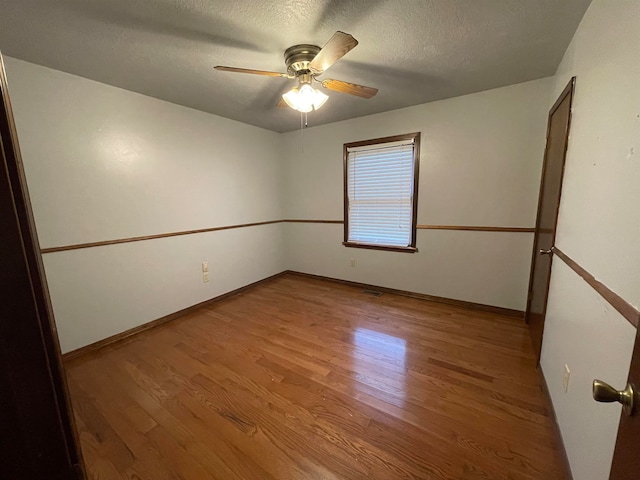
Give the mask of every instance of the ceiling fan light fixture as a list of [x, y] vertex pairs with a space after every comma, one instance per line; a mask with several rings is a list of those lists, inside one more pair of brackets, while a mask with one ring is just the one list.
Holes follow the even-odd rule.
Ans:
[[297, 44], [285, 49], [284, 58], [288, 73], [234, 67], [219, 65], [213, 68], [223, 71], [283, 78], [296, 80], [297, 85], [283, 95], [281, 100], [277, 103], [277, 107], [283, 107], [287, 106], [299, 112], [306, 113], [320, 109], [328, 99], [327, 95], [312, 86], [313, 82], [320, 83], [325, 89], [368, 99], [376, 95], [378, 90], [374, 88], [334, 79], [319, 80], [317, 77], [321, 75], [346, 54], [358, 45], [358, 41], [351, 35], [338, 30], [322, 48], [309, 44]]
[[314, 88], [308, 83], [302, 83], [299, 87], [295, 87], [283, 95], [282, 96], [287, 105], [296, 110], [304, 113], [319, 109], [326, 102], [329, 97], [322, 92]]

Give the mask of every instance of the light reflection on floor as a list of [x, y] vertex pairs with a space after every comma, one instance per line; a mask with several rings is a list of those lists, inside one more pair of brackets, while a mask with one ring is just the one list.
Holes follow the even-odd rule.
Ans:
[[[375, 392], [380, 390], [380, 395], [384, 394], [385, 399], [389, 402], [388, 395], [395, 397], [398, 402], [390, 402], [403, 407], [406, 393], [406, 363], [407, 343], [405, 339], [365, 328], [356, 327], [353, 336], [353, 367], [358, 381], [374, 388], [373, 394], [377, 396]], [[378, 361], [386, 365], [385, 370], [391, 367], [393, 371], [386, 374], [375, 368]]]

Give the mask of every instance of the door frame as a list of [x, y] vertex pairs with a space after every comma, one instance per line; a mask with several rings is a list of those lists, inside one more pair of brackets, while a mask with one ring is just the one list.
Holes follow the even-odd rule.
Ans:
[[[640, 460], [637, 454], [637, 449], [640, 442], [638, 439], [637, 434], [640, 427], [640, 407], [635, 405], [635, 411], [632, 417], [627, 416], [624, 412], [620, 412], [620, 417], [610, 472], [609, 480], [629, 480], [637, 478], [635, 475], [632, 477], [627, 476], [629, 471], [637, 472], [640, 467]], [[640, 386], [638, 379], [640, 371], [640, 325], [636, 325], [635, 343], [632, 351], [632, 355], [629, 372], [627, 380], [627, 384], [633, 384], [636, 389], [635, 402], [640, 401], [640, 394], [636, 391]], [[635, 310], [635, 307], [629, 304], [630, 307]], [[634, 440], [633, 444], [629, 443]]]
[[[12, 245], [2, 245], [8, 258], [22, 258], [25, 266], [28, 283], [16, 285], [12, 282], [2, 286], [6, 295], [19, 295], [29, 298], [35, 314], [27, 316], [24, 311], [14, 312], [2, 321], [19, 320], [23, 322], [35, 322], [28, 325], [37, 330], [39, 339], [33, 347], [41, 350], [44, 365], [31, 362], [12, 375], [27, 375], [43, 368], [46, 369], [46, 376], [53, 392], [54, 402], [52, 408], [57, 416], [56, 422], [64, 442], [65, 460], [68, 469], [60, 480], [79, 479], [87, 478], [81, 453], [79, 439], [75, 425], [57, 333], [29, 196], [12, 108], [8, 92], [8, 86], [3, 59], [0, 52], [0, 166], [4, 171], [3, 177], [8, 185], [9, 194], [5, 205], [14, 213], [10, 223], [15, 233], [11, 233]], [[11, 435], [26, 436], [35, 434], [18, 415], [9, 426]], [[16, 384], [10, 382], [3, 394], [8, 396], [14, 404], [18, 401], [13, 388]], [[5, 371], [12, 364], [11, 352], [7, 352], [6, 365], [0, 365]], [[56, 472], [51, 472], [51, 479], [59, 480]], [[26, 459], [12, 458], [9, 462], [21, 462]], [[15, 337], [0, 339], [9, 342], [15, 342]]]
[[[532, 251], [530, 272], [525, 313], [525, 322], [529, 324], [530, 309], [531, 305], [533, 285], [534, 271], [536, 259], [539, 254], [536, 250], [540, 227], [541, 217], [541, 211], [544, 188], [544, 181], [548, 163], [549, 142], [551, 123], [551, 117], [566, 98], [569, 97], [569, 110], [567, 123], [567, 127], [565, 133], [565, 145], [563, 153], [561, 178], [560, 183], [560, 192], [556, 209], [556, 217], [553, 230], [552, 239], [552, 245], [555, 245], [555, 243], [564, 178], [569, 137], [572, 119], [572, 111], [576, 80], [576, 76], [573, 76], [549, 111], [548, 115], [545, 147], [542, 172], [540, 181], [535, 228]], [[550, 259], [550, 273], [546, 283], [544, 303], [542, 316], [543, 318], [542, 334], [543, 334], [547, 307], [554, 253], [552, 252]], [[535, 352], [536, 356], [536, 363], [539, 364], [541, 355], [541, 346], [539, 351]]]

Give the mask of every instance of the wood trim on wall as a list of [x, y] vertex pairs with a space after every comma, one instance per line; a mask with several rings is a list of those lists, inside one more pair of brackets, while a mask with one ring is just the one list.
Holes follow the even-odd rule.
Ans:
[[118, 343], [123, 342], [140, 333], [160, 326], [197, 310], [228, 298], [254, 287], [286, 274], [288, 272], [281, 272], [265, 278], [199, 303], [133, 328], [88, 345], [63, 354], [63, 361], [68, 362], [87, 353], [96, 351]]
[[345, 222], [342, 220], [325, 220], [303, 219], [284, 219], [286, 220], [282, 220], [282, 222], [291, 223], [306, 223], [327, 224], [342, 224]]
[[286, 270], [205, 301], [199, 303], [104, 339], [63, 354], [63, 361], [68, 362], [87, 353], [96, 351], [128, 340], [138, 334], [165, 324], [197, 310], [228, 298], [254, 287], [284, 275], [293, 275], [330, 281], [359, 288], [404, 296], [486, 312], [522, 319], [525, 312], [521, 311], [452, 299], [405, 291], [316, 275]]
[[69, 245], [57, 247], [53, 247], [41, 249], [42, 254], [96, 247], [102, 246], [143, 241], [178, 236], [196, 234], [233, 229], [273, 224], [282, 222], [282, 220], [275, 220], [271, 221], [267, 221], [216, 227], [194, 230], [181, 231], [159, 234], [126, 238], [102, 241]]
[[[92, 242], [44, 248], [40, 250], [41, 254], [47, 254], [66, 251], [135, 242], [187, 235], [242, 228], [281, 223], [302, 223], [325, 224], [344, 224], [344, 220], [300, 219], [284, 219], [232, 225], [200, 229], [171, 232], [142, 236]], [[531, 233], [535, 231], [535, 228], [517, 227], [473, 226], [437, 225], [417, 225], [416, 229], [423, 229], [469, 231], [504, 232], [518, 232]]]
[[563, 262], [582, 278], [628, 321], [637, 329], [640, 322], [640, 313], [636, 308], [606, 286], [576, 262], [558, 248], [559, 247], [552, 247], [553, 253], [557, 255]]
[[345, 247], [354, 248], [358, 248], [376, 250], [380, 250], [396, 252], [407, 253], [417, 253], [418, 249], [415, 247], [402, 247], [381, 245], [363, 244], [356, 243], [352, 242], [341, 242]]
[[486, 226], [472, 226], [450, 225], [418, 225], [416, 229], [437, 230], [444, 230], [467, 231], [499, 232], [533, 233], [535, 232], [535, 228], [525, 227], [508, 227]]
[[523, 319], [524, 317], [524, 311], [482, 304], [460, 300], [401, 290], [346, 280], [294, 271], [288, 270], [285, 273], [317, 279], [326, 280], [367, 290], [375, 290], [380, 292], [394, 294], [414, 298], [466, 308]]

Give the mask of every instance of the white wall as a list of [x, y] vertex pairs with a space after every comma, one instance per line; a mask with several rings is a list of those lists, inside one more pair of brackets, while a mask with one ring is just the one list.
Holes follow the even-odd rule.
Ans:
[[[419, 223], [502, 226], [533, 226], [541, 161], [549, 80], [542, 80], [307, 130], [301, 145], [299, 132], [281, 135], [7, 57], [9, 85], [41, 247], [45, 248], [123, 238], [287, 218], [342, 219], [342, 143], [420, 130], [422, 135]], [[413, 255], [343, 248], [340, 225], [278, 224], [45, 254], [44, 260], [63, 351], [73, 350], [281, 271], [285, 268], [509, 308], [524, 309], [532, 235], [519, 233], [419, 231], [419, 253]], [[209, 261], [211, 282], [202, 283], [200, 262]], [[356, 269], [348, 267], [349, 257], [358, 260]]]
[[[551, 102], [555, 100], [571, 77], [577, 76], [572, 120], [560, 211], [556, 245], [594, 276], [633, 305], [640, 306], [640, 249], [637, 244], [640, 233], [640, 91], [638, 84], [640, 77], [640, 3], [636, 0], [594, 0], [584, 17], [556, 73]], [[551, 393], [575, 480], [604, 480], [608, 478], [620, 412], [619, 405], [596, 404], [591, 398], [590, 385], [595, 377], [621, 388], [625, 385], [636, 330], [606, 303], [578, 276], [566, 267], [559, 258], [554, 260], [541, 363]], [[572, 371], [569, 393], [565, 394], [562, 388], [562, 370], [566, 362]]]
[[[12, 102], [41, 248], [179, 231], [282, 219], [280, 137], [275, 133], [10, 58], [5, 58]], [[282, 227], [276, 224], [43, 255], [63, 351], [69, 351], [282, 271]], [[210, 283], [202, 283], [201, 261], [209, 261]]]
[[[287, 218], [343, 220], [343, 184], [342, 149], [344, 143], [418, 131], [422, 134], [421, 147], [418, 224], [431, 224], [512, 227], [534, 227], [546, 128], [550, 79], [543, 79], [512, 86], [307, 129], [302, 137], [300, 132], [284, 133], [287, 185], [284, 210]], [[299, 223], [286, 225], [286, 264], [289, 269], [456, 299], [521, 310], [525, 308], [529, 268], [533, 235], [526, 233], [503, 233], [418, 230], [418, 253], [410, 254], [348, 248], [342, 246], [343, 232], [341, 225]], [[349, 267], [350, 258], [356, 259], [356, 268]]]
[[[534, 222], [550, 90], [552, 103], [573, 74], [577, 76], [572, 125], [558, 228], [557, 246], [630, 303], [640, 306], [640, 208], [640, 54], [640, 3], [636, 0], [593, 0], [553, 80], [545, 79], [333, 124], [280, 135], [17, 60], [6, 58], [10, 89], [41, 246], [46, 247], [285, 218], [342, 220], [342, 143], [421, 130], [422, 134], [418, 223], [531, 227]], [[284, 270], [284, 268], [509, 308], [524, 309], [532, 234], [419, 230], [417, 255], [343, 248], [341, 224], [279, 224], [49, 254], [44, 259], [63, 350], [71, 350]], [[576, 480], [608, 479], [620, 408], [591, 401], [590, 383], [595, 376], [622, 388], [626, 379], [635, 330], [577, 275], [556, 258], [553, 269], [542, 356], [542, 363]], [[562, 369], [566, 362], [573, 372], [568, 395], [562, 391]], [[210, 261], [211, 283], [201, 282], [200, 261]], [[356, 258], [356, 268], [349, 267], [349, 258]]]

